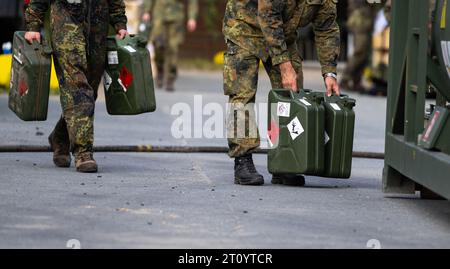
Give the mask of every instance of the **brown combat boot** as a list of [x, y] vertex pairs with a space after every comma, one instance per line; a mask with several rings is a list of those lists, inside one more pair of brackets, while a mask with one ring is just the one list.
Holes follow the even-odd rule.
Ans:
[[83, 173], [96, 173], [98, 169], [97, 163], [96, 162], [93, 158], [93, 157], [92, 153], [81, 153], [76, 156], [75, 162], [77, 171]]
[[54, 132], [52, 132], [48, 138], [49, 143], [51, 148], [53, 152], [53, 161], [56, 166], [59, 167], [65, 168], [70, 167], [71, 162], [70, 151], [70, 144], [68, 143], [63, 143], [55, 139]]

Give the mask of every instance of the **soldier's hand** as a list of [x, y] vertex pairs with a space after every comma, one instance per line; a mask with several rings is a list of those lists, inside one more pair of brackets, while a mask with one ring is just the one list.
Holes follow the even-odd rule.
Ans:
[[287, 89], [291, 89], [291, 90], [296, 92], [298, 91], [297, 82], [297, 74], [295, 70], [292, 65], [291, 61], [289, 61], [280, 64], [280, 68], [283, 88]]
[[117, 34], [117, 38], [122, 39], [124, 39], [128, 34], [127, 30], [122, 29], [120, 30], [119, 30]]
[[147, 12], [143, 14], [142, 19], [144, 22], [147, 22], [151, 20], [151, 16], [150, 13]]
[[187, 28], [189, 32], [193, 32], [195, 31], [197, 27], [197, 23], [196, 20], [192, 19], [189, 19], [187, 24]]
[[340, 96], [340, 89], [337, 81], [336, 78], [332, 77], [326, 77], [325, 80], [326, 89], [327, 95], [328, 97], [332, 95], [334, 93], [339, 96]]
[[32, 41], [35, 40], [40, 43], [41, 41], [41, 34], [38, 32], [26, 32], [25, 34], [25, 38], [30, 44], [34, 42]]

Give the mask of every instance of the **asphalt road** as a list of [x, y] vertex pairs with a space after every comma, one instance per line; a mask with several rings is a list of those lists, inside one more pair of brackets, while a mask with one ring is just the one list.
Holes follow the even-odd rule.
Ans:
[[[303, 188], [276, 186], [271, 185], [264, 155], [254, 156], [257, 169], [265, 175], [266, 184], [262, 187], [246, 187], [233, 185], [233, 162], [225, 154], [188, 154], [98, 153], [96, 158], [100, 166], [100, 173], [88, 175], [76, 173], [73, 168], [59, 170], [53, 166], [50, 153], [0, 153], [0, 248], [65, 248], [68, 239], [78, 239], [82, 248], [365, 248], [370, 239], [377, 239], [382, 248], [450, 248], [450, 205], [448, 201], [421, 200], [416, 196], [386, 196], [381, 191], [382, 160], [354, 159], [352, 178], [348, 180], [324, 179], [307, 177], [307, 186]], [[182, 72], [175, 94], [157, 90], [158, 108], [155, 113], [130, 117], [108, 117], [102, 97], [96, 107], [96, 145], [131, 145], [142, 144], [165, 145], [200, 145], [227, 146], [224, 138], [174, 138], [171, 130], [175, 119], [180, 116], [176, 110], [183, 106], [207, 108], [207, 104], [216, 103], [223, 106], [227, 99], [222, 93], [221, 73]], [[0, 145], [46, 145], [46, 140], [60, 114], [58, 98], [51, 97], [48, 121], [27, 123], [20, 121], [7, 107], [7, 95], [0, 97]], [[356, 116], [355, 150], [383, 152], [386, 98], [352, 95], [357, 99]], [[306, 88], [322, 89], [319, 72], [305, 71]], [[262, 74], [257, 100], [264, 103], [270, 87], [267, 77]], [[201, 120], [193, 120], [192, 135], [211, 117], [205, 113]], [[265, 131], [261, 129], [261, 136], [266, 138]]]

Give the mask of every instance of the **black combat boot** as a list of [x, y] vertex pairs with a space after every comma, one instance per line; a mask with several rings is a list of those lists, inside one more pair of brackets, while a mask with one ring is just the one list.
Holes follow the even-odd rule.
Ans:
[[271, 183], [274, 184], [280, 184], [288, 186], [304, 186], [305, 184], [305, 180], [304, 176], [295, 174], [273, 174], [272, 177]]
[[54, 132], [52, 132], [48, 138], [49, 143], [51, 148], [53, 152], [53, 161], [56, 166], [59, 167], [65, 168], [70, 167], [71, 162], [70, 151], [70, 144], [59, 141], [55, 138]]
[[57, 123], [54, 129], [47, 139], [53, 152], [53, 160], [54, 164], [58, 167], [70, 167], [71, 161], [69, 136], [64, 118], [61, 117]]
[[235, 174], [235, 184], [246, 185], [253, 185], [255, 186], [264, 184], [264, 179], [262, 175], [257, 172], [253, 162], [252, 156], [253, 155], [249, 154], [244, 156], [235, 158], [235, 164], [234, 168]]

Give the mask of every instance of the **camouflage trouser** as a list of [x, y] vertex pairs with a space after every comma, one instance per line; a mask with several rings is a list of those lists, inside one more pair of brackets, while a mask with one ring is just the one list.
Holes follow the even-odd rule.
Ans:
[[368, 63], [370, 55], [371, 39], [371, 31], [365, 32], [358, 32], [353, 32], [354, 42], [354, 53], [352, 57], [348, 59], [347, 65], [344, 71], [343, 80], [348, 82], [352, 81], [355, 86], [360, 84], [364, 70], [364, 69]]
[[[92, 153], [94, 136], [93, 128], [95, 101], [97, 97], [97, 91], [105, 66], [105, 56], [106, 50], [105, 46], [108, 29], [109, 14], [107, 0], [92, 0], [91, 12], [87, 13], [76, 5], [63, 1], [53, 1], [51, 8], [51, 36], [56, 73], [60, 84], [60, 97], [63, 115], [54, 129], [55, 139], [60, 143], [70, 143], [72, 153], [76, 156], [85, 153]], [[90, 27], [86, 23], [86, 14], [90, 14]]]
[[155, 49], [155, 60], [157, 68], [159, 75], [164, 74], [164, 81], [174, 81], [177, 76], [177, 67], [179, 48], [180, 44], [183, 42], [185, 29], [182, 21], [172, 21], [170, 22], [156, 22], [153, 30], [152, 39]]
[[[258, 132], [253, 132], [250, 130], [257, 130], [257, 124], [253, 114], [244, 111], [255, 103], [255, 97], [257, 89], [258, 75], [260, 59], [251, 52], [240, 47], [228, 40], [227, 45], [228, 48], [225, 54], [224, 61], [224, 94], [229, 96], [230, 110], [227, 121], [227, 130], [229, 149], [229, 156], [233, 158], [242, 156], [253, 151], [258, 148], [260, 144], [260, 140]], [[302, 60], [297, 50], [297, 46], [293, 43], [289, 48], [292, 63], [298, 75], [298, 87], [303, 89], [303, 83]], [[271, 80], [272, 88], [282, 88], [282, 83], [280, 70], [278, 66], [273, 66], [270, 58], [265, 62], [263, 62], [265, 69]], [[245, 130], [240, 130], [237, 123], [239, 122], [238, 115], [245, 115]], [[240, 133], [245, 135], [238, 135]]]

